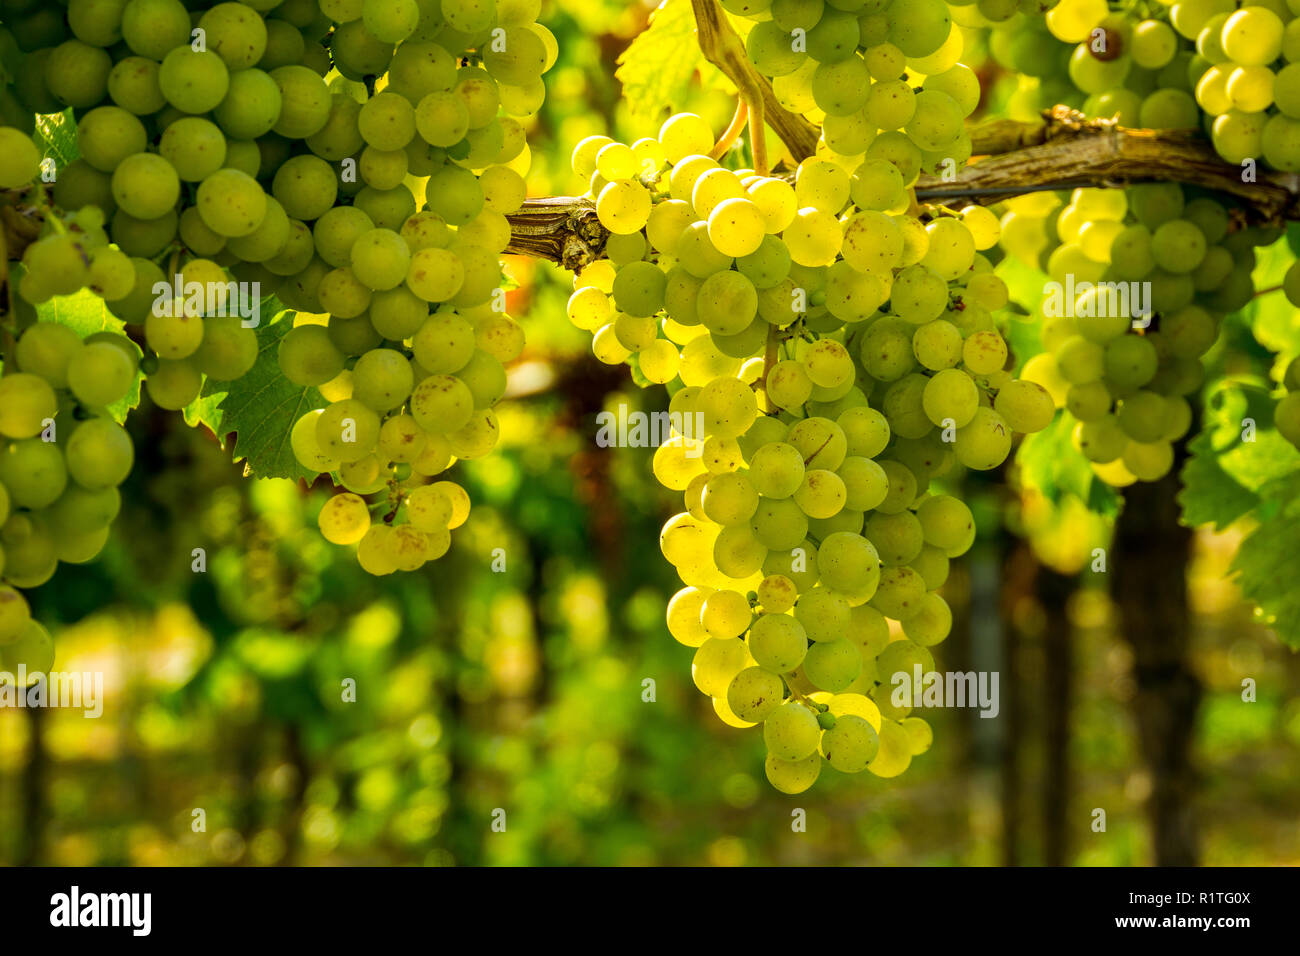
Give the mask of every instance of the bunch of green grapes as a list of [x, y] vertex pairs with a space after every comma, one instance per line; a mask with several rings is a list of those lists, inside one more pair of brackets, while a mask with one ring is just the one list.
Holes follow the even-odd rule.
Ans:
[[567, 311], [574, 325], [593, 333], [593, 352], [607, 364], [630, 362], [651, 382], [669, 386], [674, 435], [656, 450], [652, 468], [661, 485], [684, 493], [684, 510], [664, 525], [660, 547], [686, 585], [668, 606], [668, 627], [677, 640], [696, 649], [693, 677], [724, 721], [735, 726], [765, 725], [768, 777], [779, 790], [796, 793], [813, 784], [824, 761], [843, 771], [894, 776], [930, 744], [929, 727], [892, 699], [896, 676], [934, 670], [930, 648], [948, 636], [952, 614], [940, 593], [951, 559], [964, 554], [976, 537], [972, 514], [962, 502], [931, 487], [956, 467], [991, 470], [1008, 457], [1014, 433], [1042, 429], [1054, 418], [1052, 398], [1037, 384], [1013, 380], [995, 315], [1007, 303], [1007, 289], [980, 251], [997, 244], [997, 216], [979, 207], [920, 215], [893, 158], [848, 158], [830, 151], [800, 163], [792, 180], [729, 169], [710, 157], [714, 133], [700, 117], [682, 113], [667, 120], [656, 138], [627, 145], [596, 136], [577, 144], [572, 161], [575, 174], [589, 178], [599, 220], [609, 231], [605, 256], [578, 275]]
[[954, 23], [973, 30], [987, 27], [988, 52], [992, 61], [1004, 69], [999, 83], [1009, 91], [1004, 105], [1007, 118], [1028, 122], [1038, 119], [1043, 111], [1059, 105], [1081, 108], [1084, 99], [1069, 80], [1068, 69], [1071, 49], [1057, 41], [1043, 16], [1018, 11], [1007, 19], [991, 24], [984, 17], [972, 17], [973, 6], [953, 7]]
[[1170, 23], [1181, 36], [1195, 43], [1196, 53], [1191, 72], [1195, 101], [1204, 114], [1216, 151], [1228, 162], [1238, 164], [1262, 159], [1273, 168], [1289, 172], [1300, 171], [1300, 24], [1291, 5], [1281, 0], [1247, 3], [1241, 7], [1227, 0], [1202, 0], [1198, 3], [1182, 3], [1171, 10]]
[[[68, 0], [66, 15], [47, 16], [22, 0], [9, 0], [0, 10], [22, 68], [13, 96], [21, 111], [42, 114], [73, 108], [80, 157], [56, 173], [49, 204], [97, 223], [103, 242], [51, 235], [28, 249], [19, 295], [34, 305], [101, 283], [108, 308], [138, 331], [150, 351], [141, 364], [149, 397], [162, 408], [182, 409], [198, 398], [205, 380], [238, 380], [255, 363], [260, 348], [252, 312], [273, 296], [298, 315], [279, 347], [280, 370], [296, 385], [318, 388], [331, 404], [298, 421], [290, 439], [304, 468], [329, 474], [353, 498], [372, 494], [391, 499], [365, 505], [367, 527], [354, 539], [356, 520], [320, 519], [330, 540], [359, 541], [362, 565], [380, 574], [445, 553], [447, 531], [464, 520], [463, 490], [430, 495], [418, 490], [458, 459], [480, 457], [495, 447], [498, 429], [493, 407], [505, 392], [504, 365], [522, 352], [523, 331], [505, 312], [500, 259], [512, 232], [506, 217], [524, 203], [529, 155], [521, 120], [534, 115], [545, 97], [542, 77], [558, 55], [554, 37], [538, 22], [537, 0], [284, 0], [278, 3]], [[0, 177], [30, 179], [39, 156], [12, 136]], [[419, 561], [378, 543], [403, 527], [428, 539]], [[386, 519], [368, 527], [372, 508]]]
[[756, 19], [745, 40], [748, 57], [763, 75], [771, 78], [778, 101], [790, 111], [802, 114], [823, 128], [824, 150], [843, 156], [894, 164], [906, 187], [912, 185], [920, 171], [935, 173], [962, 167], [971, 156], [971, 143], [963, 122], [980, 102], [980, 83], [973, 71], [962, 63], [963, 39], [944, 0], [871, 0], [865, 3], [810, 3], [799, 0], [779, 0], [759, 14], [751, 4], [723, 4], [735, 13]]
[[136, 382], [140, 350], [128, 337], [105, 331], [82, 338], [68, 326], [52, 321], [33, 321], [18, 338], [0, 381], [0, 583], [0, 670], [12, 674], [23, 664], [28, 674], [47, 672], [53, 660], [53, 644], [43, 627], [31, 620], [27, 604], [19, 590], [41, 586], [53, 576], [59, 562], [78, 564], [94, 559], [104, 546], [120, 506], [119, 486], [131, 471], [135, 453], [128, 433], [111, 415], [108, 407], [125, 398]]
[[[1068, 202], [1046, 193], [1006, 202], [1001, 241], [1005, 251], [1048, 273], [1057, 286], [1040, 308], [1046, 353], [1030, 360], [1023, 374], [1044, 385], [1075, 422], [1074, 442], [1104, 480], [1118, 486], [1161, 478], [1174, 465], [1173, 443], [1187, 432], [1193, 417], [1187, 400], [1204, 378], [1200, 359], [1216, 342], [1221, 317], [1250, 301], [1256, 247], [1271, 243], [1279, 235], [1272, 229], [1245, 228], [1213, 197], [1189, 196], [1176, 184], [1153, 184], [1128, 191], [1076, 190]], [[1223, 38], [1242, 56], [1242, 27], [1263, 24], [1263, 40], [1292, 15], [1282, 4], [1246, 7], [1236, 16], [1234, 3], [1181, 3], [1164, 15], [1142, 17], [1135, 8], [1115, 13], [1093, 0], [1060, 3], [1045, 17], [1045, 27], [1059, 40], [1073, 45], [1068, 64], [1069, 83], [1084, 97], [1083, 112], [1132, 127], [1194, 129], [1205, 125], [1225, 158], [1236, 162], [1263, 154], [1257, 146], [1229, 155], [1235, 127], [1251, 109], [1262, 130], [1268, 99], [1250, 99], [1250, 83], [1265, 82], [1258, 65], [1224, 66]], [[1221, 81], [1225, 89], [1230, 74], [1239, 97], [1231, 109], [1216, 101], [1213, 83]], [[1018, 42], [1009, 36], [990, 45], [995, 52]], [[1224, 33], [1232, 12], [1235, 33]], [[1277, 116], [1276, 130], [1290, 120]], [[1150, 312], [1139, 316], [1140, 301]]]
[[[1216, 343], [1223, 315], [1247, 304], [1253, 293], [1254, 248], [1277, 239], [1275, 230], [1238, 228], [1223, 205], [1212, 197], [1188, 198], [1179, 184], [1142, 184], [1127, 190], [1079, 189], [1063, 207], [1049, 211], [1043, 196], [1006, 213], [1003, 225], [1017, 228], [1017, 243], [1007, 243], [1007, 251], [1042, 264], [1056, 286], [1046, 290], [1039, 308], [1045, 352], [1028, 360], [1021, 375], [1043, 385], [1074, 422], [1074, 443], [1102, 479], [1115, 486], [1160, 479], [1174, 463], [1173, 445], [1192, 425], [1192, 410], [1188, 400], [1205, 378], [1201, 357]], [[1052, 251], [1026, 244], [1025, 219], [1033, 214], [1052, 215], [1053, 232], [1061, 242]]]
[[[1086, 97], [1082, 107], [1085, 114], [1114, 118], [1123, 126], [1166, 129], [1205, 129], [1222, 159], [1234, 164], [1262, 161], [1288, 173], [1300, 170], [1300, 31], [1292, 6], [1283, 0], [1256, 0], [1239, 6], [1236, 0], [1189, 0], [1164, 9], [1151, 6], [1143, 17], [1135, 5], [1113, 13], [1099, 0], [1065, 0], [1047, 14], [1044, 24], [1058, 40], [1075, 45], [1069, 57], [1068, 75], [1072, 85]], [[1041, 53], [1027, 57], [1039, 61], [1049, 55]], [[1019, 41], [1008, 39], [1001, 44], [1004, 49]]]

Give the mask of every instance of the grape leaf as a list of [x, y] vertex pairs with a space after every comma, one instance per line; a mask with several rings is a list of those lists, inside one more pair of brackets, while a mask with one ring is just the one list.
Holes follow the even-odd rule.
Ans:
[[1095, 512], [1112, 518], [1119, 512], [1119, 498], [1113, 490], [1095, 477], [1086, 459], [1074, 448], [1071, 437], [1072, 424], [1065, 414], [1059, 414], [1047, 428], [1024, 438], [1017, 452], [1016, 458], [1021, 480], [1026, 486], [1038, 490], [1050, 501], [1058, 504], [1066, 493], [1074, 495]]
[[1203, 432], [1208, 441], [1206, 448], [1213, 451], [1218, 467], [1245, 489], [1257, 491], [1268, 482], [1294, 472], [1300, 464], [1300, 453], [1271, 426], [1276, 399], [1263, 383], [1245, 378], [1223, 379], [1209, 388], [1205, 398]]
[[1279, 242], [1256, 252], [1256, 266], [1251, 273], [1254, 289], [1265, 291], [1258, 294], [1240, 312], [1238, 318], [1246, 325], [1256, 341], [1274, 355], [1259, 356], [1265, 361], [1273, 361], [1273, 377], [1280, 379], [1289, 361], [1300, 353], [1300, 311], [1293, 307], [1284, 294], [1278, 289], [1288, 269], [1296, 260], [1292, 250], [1294, 231], [1289, 229], [1286, 242]]
[[1300, 576], [1300, 550], [1295, 547], [1300, 535], [1300, 473], [1294, 473], [1267, 485], [1263, 492], [1265, 500], [1259, 511], [1259, 524], [1242, 542], [1231, 567], [1244, 597], [1256, 604], [1262, 617], [1288, 646], [1300, 651], [1300, 591], [1294, 584]]
[[1021, 368], [1026, 360], [1043, 351], [1041, 336], [1041, 323], [1038, 309], [1046, 276], [1012, 256], [1007, 256], [995, 267], [995, 273], [1007, 283], [1011, 320], [1005, 325], [1006, 337], [1015, 358], [1016, 368]]
[[56, 170], [61, 171], [80, 157], [75, 123], [70, 109], [60, 113], [37, 116], [34, 138], [37, 145], [42, 148], [43, 154], [54, 159]]
[[323, 407], [328, 403], [316, 388], [296, 386], [283, 376], [278, 364], [277, 353], [280, 340], [293, 326], [292, 313], [282, 311], [268, 323], [264, 323], [257, 329], [259, 352], [254, 366], [240, 379], [230, 382], [206, 381], [199, 399], [185, 411], [186, 421], [191, 424], [203, 424], [221, 439], [224, 448], [231, 450], [234, 462], [245, 461], [246, 472], [250, 477], [269, 478], [312, 479], [316, 473], [303, 468], [294, 455], [290, 443], [290, 431], [302, 415], [311, 410]]
[[[71, 327], [82, 339], [99, 332], [108, 332], [124, 334], [124, 323], [109, 311], [102, 299], [86, 288], [73, 295], [55, 297], [37, 306], [35, 311], [40, 321], [56, 322]], [[137, 372], [132, 385], [124, 397], [106, 408], [112, 418], [120, 424], [124, 423], [129, 411], [140, 405], [142, 376]]]
[[693, 79], [697, 72], [711, 85], [717, 85], [718, 72], [709, 67], [700, 50], [695, 35], [695, 22], [690, 0], [665, 0], [652, 15], [649, 27], [640, 33], [619, 57], [615, 75], [622, 85], [624, 101], [632, 122], [658, 122], [665, 118], [666, 111], [684, 106], [690, 99]]
[[1218, 531], [1223, 529], [1255, 508], [1260, 500], [1258, 495], [1238, 482], [1220, 466], [1209, 432], [1201, 432], [1188, 446], [1190, 454], [1181, 472], [1181, 489], [1177, 497], [1182, 509], [1182, 522], [1188, 526], [1213, 525]]

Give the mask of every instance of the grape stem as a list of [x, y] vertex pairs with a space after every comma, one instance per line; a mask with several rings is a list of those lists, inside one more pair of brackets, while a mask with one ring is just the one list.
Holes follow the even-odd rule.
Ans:
[[769, 123], [796, 162], [815, 154], [819, 130], [801, 116], [790, 112], [780, 104], [770, 83], [757, 70], [748, 58], [744, 44], [730, 23], [718, 0], [691, 0], [696, 23], [698, 42], [701, 51], [706, 58], [731, 80], [748, 104], [751, 140], [756, 172], [766, 176], [768, 169], [764, 125]]
[[777, 361], [777, 354], [781, 339], [780, 329], [773, 324], [768, 331], [765, 349], [763, 371], [761, 382], [764, 392], [764, 398], [766, 410], [769, 414], [775, 414], [777, 410], [767, 390], [767, 377]]
[[730, 124], [709, 153], [710, 157], [716, 160], [721, 159], [732, 146], [742, 131], [749, 116], [749, 111], [747, 102], [743, 97], [738, 99], [736, 109]]
[[1300, 175], [1254, 167], [1249, 169], [1223, 161], [1208, 142], [1193, 131], [1125, 128], [1110, 120], [1090, 119], [1067, 107], [1057, 106], [1043, 112], [1043, 119], [1029, 123], [999, 119], [970, 127], [973, 155], [987, 157], [948, 176], [921, 175], [916, 184], [917, 200], [942, 203], [965, 198], [986, 205], [1029, 192], [1077, 188], [1124, 188], [1132, 183], [1164, 181], [1193, 185], [1226, 194], [1237, 200], [1254, 222], [1277, 224], [1300, 218]]
[[1267, 294], [1283, 290], [1284, 286], [1280, 284], [1267, 288], [1261, 289], [1255, 292], [1252, 298], [1258, 298]]

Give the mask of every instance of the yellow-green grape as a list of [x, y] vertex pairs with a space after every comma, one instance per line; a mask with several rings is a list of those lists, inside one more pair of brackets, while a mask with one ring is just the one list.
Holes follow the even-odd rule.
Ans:
[[902, 621], [916, 611], [926, 591], [924, 582], [918, 573], [911, 568], [906, 566], [879, 569], [879, 584], [870, 601], [872, 607], [881, 613], [896, 620]]
[[843, 636], [849, 628], [851, 617], [849, 603], [844, 595], [824, 588], [817, 588], [800, 595], [793, 616], [803, 627], [808, 638], [814, 642], [833, 641]]
[[756, 620], [750, 630], [748, 641], [749, 652], [758, 665], [776, 673], [786, 673], [798, 667], [803, 661], [808, 649], [808, 643], [804, 627], [792, 617], [782, 614], [764, 614]]
[[22, 626], [16, 638], [7, 643], [0, 643], [0, 670], [10, 674], [16, 680], [20, 668], [26, 675], [28, 686], [50, 672], [55, 660], [55, 651], [53, 641], [47, 630], [38, 621], [28, 620]]
[[844, 507], [847, 495], [845, 483], [835, 472], [823, 469], [810, 469], [805, 471], [804, 478], [793, 496], [795, 503], [809, 518], [824, 519], [832, 517], [840, 512]]
[[751, 524], [755, 537], [771, 550], [786, 551], [798, 546], [807, 535], [808, 525], [807, 517], [792, 499], [761, 499]]
[[39, 171], [41, 160], [40, 152], [30, 137], [19, 130], [11, 127], [0, 128], [0, 188], [8, 189], [20, 186], [33, 180]]
[[824, 586], [834, 589], [859, 600], [868, 600], [875, 594], [882, 575], [879, 553], [870, 541], [858, 534], [850, 532], [834, 532], [824, 539], [818, 552], [818, 566]]
[[865, 770], [878, 753], [879, 739], [876, 729], [864, 717], [849, 713], [836, 715], [835, 724], [821, 734], [820, 750], [832, 767], [844, 773], [857, 773]]
[[322, 508], [318, 517], [318, 525], [323, 536], [332, 543], [342, 545], [357, 543], [365, 536], [371, 525], [370, 513], [365, 501], [357, 495], [350, 493], [342, 493], [331, 497]]
[[953, 450], [959, 462], [974, 470], [991, 470], [1005, 461], [1011, 447], [1012, 430], [998, 413], [991, 409], [979, 407], [968, 425], [957, 429]]
[[844, 691], [857, 679], [862, 668], [862, 657], [857, 645], [845, 638], [817, 642], [810, 646], [802, 667], [809, 680], [820, 689], [832, 692]]
[[180, 182], [176, 171], [167, 160], [157, 154], [137, 153], [123, 159], [115, 168], [112, 178], [113, 199], [121, 210], [138, 219], [151, 220], [160, 218], [172, 210], [180, 196]]
[[1292, 444], [1300, 448], [1300, 392], [1293, 392], [1279, 400], [1275, 408], [1274, 417], [1274, 425], [1283, 437]]
[[704, 386], [697, 399], [697, 410], [702, 414], [706, 434], [723, 438], [735, 438], [747, 431], [758, 415], [757, 402], [753, 389], [736, 378], [718, 378]]
[[158, 407], [168, 410], [179, 410], [185, 408], [198, 397], [202, 387], [202, 375], [195, 362], [187, 359], [177, 360], [161, 359], [157, 366], [146, 378], [145, 385], [150, 397]]
[[600, 192], [596, 203], [598, 220], [612, 233], [625, 234], [639, 231], [646, 226], [651, 209], [651, 196], [646, 188], [635, 181], [625, 180], [608, 183]]
[[959, 546], [968, 536], [974, 528], [974, 519], [967, 505], [957, 498], [946, 495], [936, 495], [926, 499], [917, 510], [916, 514], [924, 534], [925, 542], [946, 551]]
[[698, 647], [711, 638], [701, 622], [701, 612], [704, 601], [712, 593], [711, 589], [688, 586], [677, 592], [669, 602], [667, 609], [667, 626], [674, 639], [687, 647]]
[[933, 743], [933, 731], [927, 721], [917, 717], [908, 717], [901, 721], [900, 725], [906, 733], [910, 742], [912, 755], [919, 755], [928, 751]]
[[440, 303], [449, 301], [461, 290], [465, 282], [465, 269], [461, 258], [453, 251], [435, 247], [418, 250], [411, 256], [406, 281], [408, 289], [426, 302]]
[[[970, 423], [979, 409], [979, 390], [970, 375], [960, 369], [948, 368], [938, 372], [923, 385], [922, 406], [929, 422], [936, 426], [945, 428], [950, 427], [962, 428]], [[893, 421], [896, 431], [899, 422]]]
[[448, 375], [436, 374], [422, 380], [415, 386], [410, 399], [410, 410], [417, 423], [426, 431], [437, 434], [446, 434], [468, 425], [474, 409], [474, 395], [460, 379]]
[[912, 746], [912, 738], [899, 722], [884, 718], [878, 731], [879, 741], [879, 748], [875, 756], [867, 765], [867, 770], [879, 777], [888, 778], [897, 776], [905, 771], [910, 764], [913, 751]]
[[747, 256], [759, 249], [765, 234], [765, 220], [757, 204], [746, 198], [732, 197], [720, 201], [708, 215], [708, 233], [710, 240], [718, 251], [728, 256], [737, 257]]
[[756, 665], [740, 671], [732, 680], [727, 689], [726, 700], [731, 711], [742, 720], [753, 723], [763, 722], [783, 702], [785, 691], [784, 683], [779, 675]]
[[31, 438], [41, 432], [47, 420], [52, 420], [57, 412], [57, 399], [53, 390], [44, 378], [36, 374], [12, 373], [0, 378], [0, 434], [13, 439]]
[[724, 639], [710, 638], [697, 649], [692, 665], [692, 675], [694, 683], [701, 692], [711, 697], [725, 697], [727, 689], [734, 677], [753, 662], [744, 642], [737, 638]]
[[17, 590], [7, 585], [0, 585], [0, 646], [11, 644], [19, 638], [30, 619], [30, 608], [24, 596]]
[[770, 754], [780, 760], [797, 761], [817, 753], [821, 733], [817, 719], [809, 708], [800, 703], [788, 702], [775, 709], [764, 721], [764, 739]]
[[911, 640], [921, 646], [926, 647], [939, 643], [945, 639], [951, 631], [952, 617], [950, 608], [941, 596], [931, 591], [922, 599], [919, 609], [903, 623], [904, 634]]
[[759, 504], [759, 496], [752, 483], [746, 475], [736, 472], [727, 472], [703, 477], [702, 510], [709, 519], [725, 526], [745, 524], [752, 518]]
[[798, 592], [792, 580], [784, 575], [777, 574], [766, 576], [757, 588], [757, 598], [764, 612], [770, 614], [781, 614], [790, 609], [798, 598]]
[[376, 524], [369, 528], [359, 542], [357, 555], [360, 566], [368, 573], [378, 576], [394, 573], [398, 569], [397, 560], [397, 550], [394, 529], [384, 524]]
[[821, 756], [815, 752], [799, 760], [790, 761], [781, 759], [769, 752], [765, 760], [765, 775], [772, 786], [780, 792], [793, 795], [806, 791], [815, 783], [820, 773], [822, 762]]
[[741, 593], [731, 590], [719, 590], [708, 596], [701, 607], [701, 622], [705, 629], [712, 637], [721, 638], [739, 637], [748, 629], [752, 616], [748, 602]]
[[316, 422], [316, 440], [322, 453], [341, 462], [355, 462], [372, 453], [377, 445], [380, 422], [377, 414], [363, 403], [355, 399], [349, 399], [329, 405]]
[[123, 350], [112, 344], [103, 341], [86, 344], [70, 361], [68, 371], [69, 388], [80, 401], [89, 406], [109, 405], [124, 397], [134, 382], [136, 373], [135, 365]]
[[658, 139], [663, 148], [664, 154], [670, 163], [676, 164], [688, 155], [709, 153], [713, 145], [713, 133], [707, 122], [696, 114], [682, 113], [671, 117], [664, 123], [659, 132]]
[[79, 424], [69, 437], [65, 450], [68, 476], [86, 490], [94, 490], [120, 485], [129, 473], [134, 461], [134, 454], [131, 440], [125, 429], [112, 420], [105, 418], [93, 418]]
[[[1023, 380], [1013, 380], [1000, 388], [994, 400], [994, 408], [1014, 431], [1027, 434], [1040, 431], [1050, 425], [1055, 413], [1055, 405], [1050, 394], [1039, 383]], [[1105, 400], [1109, 408], [1109, 395]]]
[[451, 481], [435, 482], [432, 486], [448, 497], [452, 504], [452, 516], [448, 526], [451, 531], [464, 524], [471, 512], [471, 501], [468, 494], [463, 487]]

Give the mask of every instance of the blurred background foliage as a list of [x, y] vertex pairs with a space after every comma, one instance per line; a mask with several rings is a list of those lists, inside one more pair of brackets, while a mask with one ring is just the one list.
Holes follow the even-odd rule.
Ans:
[[[328, 490], [277, 480], [246, 480], [209, 433], [187, 428], [178, 415], [145, 408], [132, 420], [138, 458], [110, 546], [95, 564], [64, 570], [32, 596], [35, 613], [55, 630], [59, 670], [102, 672], [106, 707], [97, 721], [73, 711], [0, 709], [0, 864], [87, 865], [456, 865], [843, 864], [982, 865], [1003, 863], [1150, 864], [1153, 850], [1141, 807], [1153, 784], [1135, 739], [1133, 653], [1120, 636], [1105, 574], [1091, 572], [1092, 548], [1108, 545], [1108, 528], [1076, 501], [1049, 502], [1001, 474], [963, 488], [981, 523], [981, 540], [946, 585], [958, 622], [938, 656], [944, 668], [1000, 670], [1003, 713], [989, 721], [969, 710], [928, 713], [936, 743], [902, 778], [845, 777], [828, 768], [810, 793], [786, 798], [763, 780], [761, 735], [723, 726], [690, 680], [691, 651], [668, 636], [663, 609], [679, 583], [655, 545], [660, 525], [681, 503], [652, 480], [649, 449], [596, 448], [595, 414], [619, 404], [656, 411], [667, 404], [661, 390], [642, 391], [590, 356], [588, 337], [564, 318], [570, 278], [551, 265], [513, 259], [510, 311], [524, 322], [530, 345], [513, 371], [498, 453], [457, 467], [475, 507], [448, 556], [417, 573], [374, 579], [318, 535], [314, 520]], [[1193, 612], [1191, 666], [1206, 688], [1194, 737], [1195, 803], [1204, 864], [1300, 863], [1300, 661], [1254, 621], [1227, 574], [1238, 532], [1197, 533], [1186, 574]], [[632, 115], [612, 65], [648, 22], [649, 6], [617, 0], [548, 0], [544, 19], [561, 44], [546, 103], [530, 130], [533, 195], [579, 194], [567, 163], [575, 142], [596, 132], [629, 141], [652, 132], [661, 118]], [[724, 81], [707, 74], [673, 108], [695, 110], [723, 129], [735, 105]], [[791, 832], [792, 809], [807, 810], [807, 832]], [[1243, 679], [1257, 682], [1257, 702], [1242, 704]], [[1094, 807], [1106, 810], [1106, 833], [1092, 831]], [[207, 572], [191, 570], [194, 548], [205, 550]], [[505, 811], [506, 832], [492, 830], [496, 810]]]

